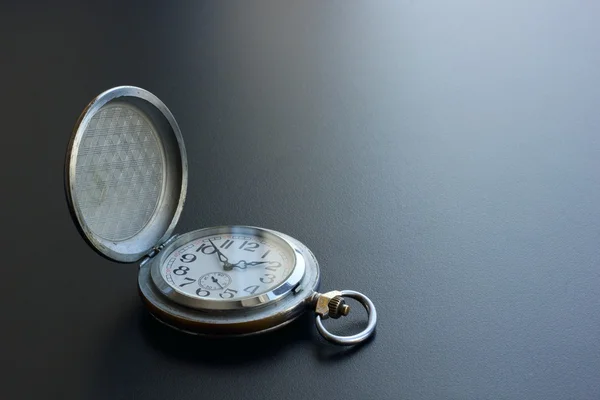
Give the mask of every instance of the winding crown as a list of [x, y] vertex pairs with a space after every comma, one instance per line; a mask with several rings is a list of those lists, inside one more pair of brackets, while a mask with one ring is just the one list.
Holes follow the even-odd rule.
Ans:
[[340, 296], [336, 296], [330, 300], [328, 304], [329, 313], [329, 317], [336, 319], [342, 316], [346, 316], [350, 311], [350, 307], [345, 304], [345, 300]]

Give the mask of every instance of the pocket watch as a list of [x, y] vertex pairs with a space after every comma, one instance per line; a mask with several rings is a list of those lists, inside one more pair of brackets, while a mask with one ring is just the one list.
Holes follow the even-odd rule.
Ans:
[[[143, 89], [131, 86], [119, 86], [104, 92], [90, 102], [77, 121], [68, 147], [65, 165], [65, 186], [68, 205], [76, 226], [89, 245], [104, 257], [122, 263], [139, 262], [138, 285], [140, 297], [152, 316], [162, 323], [186, 333], [215, 336], [249, 335], [270, 331], [286, 325], [307, 311], [315, 311], [317, 331], [328, 341], [342, 345], [352, 345], [364, 341], [375, 331], [376, 310], [371, 300], [359, 292], [348, 290], [319, 293], [320, 269], [314, 254], [301, 242], [283, 233], [264, 228], [234, 225], [204, 228], [181, 234], [173, 234], [185, 201], [188, 182], [188, 171], [185, 147], [179, 127], [169, 109], [153, 94]], [[346, 316], [351, 309], [343, 298], [353, 298], [363, 305], [367, 312], [369, 322], [363, 331], [350, 336], [333, 335], [324, 327], [322, 319]]]

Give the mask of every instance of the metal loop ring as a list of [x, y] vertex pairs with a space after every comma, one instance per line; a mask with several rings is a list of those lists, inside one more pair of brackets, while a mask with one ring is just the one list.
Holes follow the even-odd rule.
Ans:
[[340, 345], [353, 345], [364, 341], [374, 332], [377, 320], [377, 316], [375, 307], [371, 300], [366, 296], [359, 292], [349, 290], [341, 291], [342, 296], [352, 298], [360, 302], [366, 310], [368, 314], [368, 323], [366, 328], [362, 331], [354, 335], [348, 336], [341, 336], [330, 333], [324, 326], [320, 315], [316, 315], [316, 327], [320, 334], [327, 340], [332, 343]]

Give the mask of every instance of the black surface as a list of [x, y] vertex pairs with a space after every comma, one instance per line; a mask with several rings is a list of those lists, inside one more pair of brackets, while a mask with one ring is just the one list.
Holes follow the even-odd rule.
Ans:
[[[600, 48], [599, 7], [595, 2], [485, 1], [399, 1], [392, 5], [351, 2], [301, 2], [289, 7], [273, 2], [203, 3], [167, 7], [149, 3], [2, 4], [1, 9], [2, 208], [3, 245], [1, 383], [2, 399], [198, 399], [275, 398], [298, 399], [600, 399]], [[376, 339], [355, 350], [335, 348], [321, 341], [309, 316], [277, 334], [247, 340], [216, 342], [182, 336], [157, 325], [145, 314], [136, 292], [136, 266], [108, 262], [87, 247], [70, 220], [63, 192], [63, 158], [71, 129], [84, 105], [101, 91], [120, 84], [138, 85], [154, 92], [171, 108], [183, 131], [189, 155], [190, 181], [187, 204], [177, 231], [234, 223], [264, 226], [285, 232], [305, 242], [322, 262], [323, 288], [357, 289], [369, 295], [378, 307], [379, 321]], [[359, 317], [345, 323], [344, 333], [362, 327]]]

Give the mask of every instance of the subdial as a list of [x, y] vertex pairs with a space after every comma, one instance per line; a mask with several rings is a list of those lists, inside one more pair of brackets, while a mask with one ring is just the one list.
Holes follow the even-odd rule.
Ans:
[[221, 272], [213, 272], [202, 275], [198, 281], [200, 287], [204, 289], [213, 291], [218, 290], [222, 290], [231, 284], [232, 279], [228, 274]]

